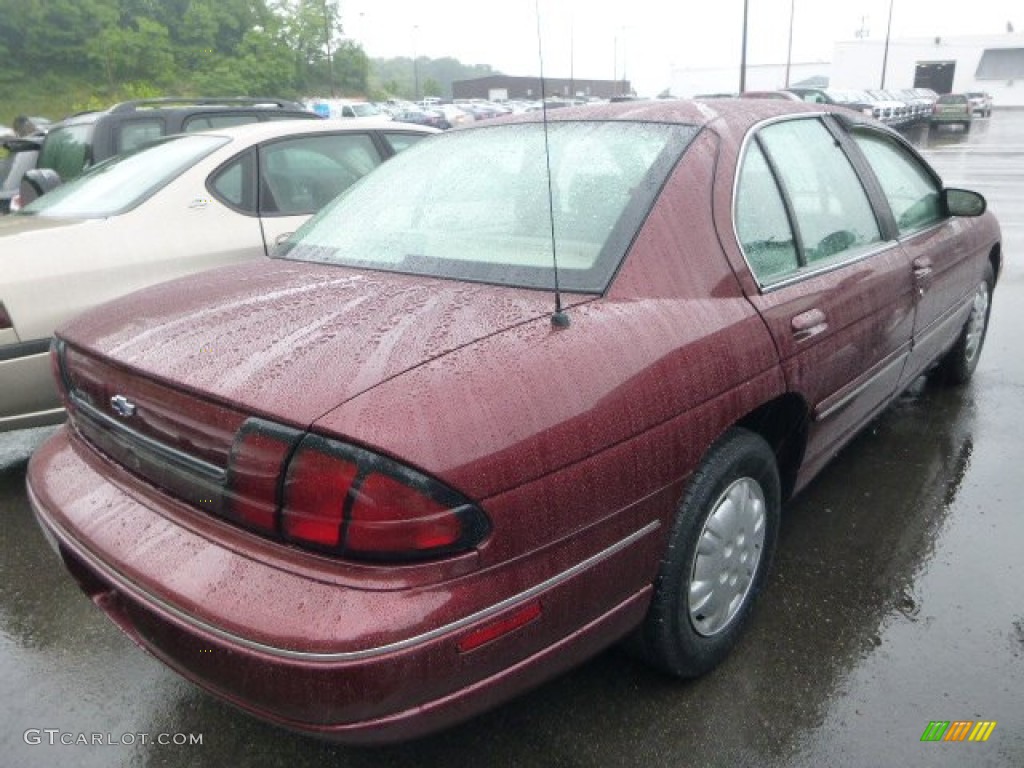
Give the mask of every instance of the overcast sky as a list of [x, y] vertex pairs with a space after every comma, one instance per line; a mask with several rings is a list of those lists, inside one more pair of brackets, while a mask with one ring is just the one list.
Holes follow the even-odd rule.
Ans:
[[[689, 2], [662, 0], [539, 0], [545, 75], [550, 77], [629, 78], [640, 94], [653, 95], [670, 85], [673, 67], [697, 68], [738, 65], [744, 0]], [[467, 64], [489, 64], [508, 75], [536, 75], [538, 71], [537, 19], [533, 0], [341, 0], [345, 34], [360, 42], [370, 57], [413, 56], [413, 52], [433, 58], [451, 56]], [[892, 37], [927, 37], [972, 34], [1004, 34], [1010, 20], [1018, 33], [1024, 32], [1024, 3], [1020, 0], [893, 0]], [[795, 0], [792, 62], [830, 61], [835, 41], [854, 39], [856, 31], [864, 27], [871, 38], [884, 40], [890, 0]], [[791, 0], [749, 0], [748, 64], [785, 63]]]

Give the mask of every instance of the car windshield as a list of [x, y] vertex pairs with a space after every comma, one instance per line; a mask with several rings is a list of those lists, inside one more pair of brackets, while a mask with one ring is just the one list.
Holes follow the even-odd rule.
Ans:
[[544, 127], [541, 123], [492, 126], [441, 135], [422, 142], [379, 167], [305, 224], [276, 254], [283, 258], [522, 287], [553, 288], [553, 261], [557, 254], [560, 287], [574, 292], [603, 293], [672, 167], [697, 133], [696, 127], [632, 122], [557, 122]]
[[100, 218], [118, 214], [135, 207], [195, 163], [229, 141], [226, 137], [197, 135], [188, 135], [164, 139], [133, 152], [117, 156], [97, 165], [78, 178], [61, 185], [27, 205], [18, 215], [37, 215], [51, 217]]

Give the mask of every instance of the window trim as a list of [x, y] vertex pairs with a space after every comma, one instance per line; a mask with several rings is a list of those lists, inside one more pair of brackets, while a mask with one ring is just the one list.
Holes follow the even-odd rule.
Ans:
[[[857, 162], [866, 162], [848, 134], [854, 126], [877, 130], [868, 124], [857, 121], [849, 121], [829, 111], [818, 111], [792, 115], [784, 115], [770, 118], [757, 123], [749, 128], [740, 145], [733, 174], [730, 211], [733, 237], [749, 273], [762, 296], [861, 262], [900, 245], [900, 239], [893, 236], [893, 230], [887, 230], [888, 221], [892, 216], [891, 210], [870, 167], [862, 169]], [[788, 196], [778, 177], [775, 163], [760, 141], [759, 133], [765, 128], [775, 124], [810, 119], [817, 120], [835, 139], [846, 156], [857, 176], [876, 221], [882, 239], [877, 243], [877, 247], [854, 251], [850, 257], [812, 267], [807, 265], [802, 243]], [[780, 194], [794, 237], [794, 243], [799, 243], [797, 255], [798, 263], [806, 264], [792, 274], [767, 283], [761, 280], [744, 248], [738, 232], [736, 209], [741, 172], [749, 147], [754, 141], [765, 156]], [[851, 144], [858, 155], [859, 161], [851, 157]]]
[[[258, 155], [255, 151], [256, 146], [250, 146], [232, 156], [220, 164], [207, 175], [204, 185], [213, 198], [231, 210], [241, 215], [253, 218], [259, 218], [259, 164]], [[253, 169], [253, 177], [249, 181], [250, 191], [255, 203], [255, 209], [249, 210], [237, 205], [221, 194], [214, 185], [214, 180], [231, 165], [237, 162], [244, 162], [245, 156], [250, 154], [255, 155], [252, 163]], [[245, 185], [244, 170], [243, 168], [243, 185]], [[256, 186], [255, 192], [250, 188]]]

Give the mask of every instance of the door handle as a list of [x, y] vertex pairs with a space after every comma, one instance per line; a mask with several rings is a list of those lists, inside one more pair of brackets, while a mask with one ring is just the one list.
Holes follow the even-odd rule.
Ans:
[[913, 276], [916, 283], [916, 290], [918, 297], [923, 297], [929, 282], [933, 273], [933, 268], [931, 259], [926, 257], [919, 257], [913, 261]]
[[799, 314], [792, 318], [791, 323], [791, 327], [794, 339], [798, 342], [804, 341], [825, 331], [828, 327], [827, 319], [825, 313], [821, 309], [815, 308]]

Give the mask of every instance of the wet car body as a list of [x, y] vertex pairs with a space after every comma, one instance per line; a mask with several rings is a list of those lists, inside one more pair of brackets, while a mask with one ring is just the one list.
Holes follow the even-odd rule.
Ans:
[[[588, 130], [593, 121], [661, 126], [679, 145], [661, 180], [647, 186], [609, 232], [624, 253], [602, 290], [566, 290], [562, 298], [571, 323], [552, 322], [553, 295], [538, 288], [317, 262], [322, 249], [302, 250], [334, 207], [302, 229], [287, 258], [259, 269], [243, 265], [150, 289], [86, 315], [60, 330], [55, 363], [67, 394], [71, 422], [35, 454], [29, 470], [30, 495], [42, 525], [85, 592], [134, 639], [185, 676], [264, 719], [347, 741], [384, 741], [415, 736], [480, 711], [571, 666], [639, 627], [651, 645], [672, 579], [665, 569], [687, 520], [679, 516], [727, 446], [755, 442], [771, 452], [779, 472], [759, 487], [775, 515], [779, 500], [804, 486], [850, 437], [912, 380], [958, 344], [973, 320], [987, 320], [977, 296], [1000, 273], [999, 232], [991, 215], [948, 216], [904, 234], [847, 131], [910, 153], [899, 139], [867, 119], [785, 104], [728, 101], [717, 104], [643, 104], [559, 110], [553, 131]], [[806, 264], [788, 277], [751, 271], [762, 243], [737, 224], [737, 192], [756, 182], [746, 175], [749, 160], [795, 120], [826, 138], [824, 146], [855, 158], [879, 220], [880, 238], [836, 261], [831, 236], [803, 250], [822, 252], [823, 265]], [[429, 495], [464, 523], [435, 558], [392, 560], [352, 556], [352, 534], [393, 522], [354, 513], [371, 489], [395, 481]], [[355, 466], [358, 480], [346, 491], [344, 532], [315, 551], [295, 545], [308, 518], [287, 516], [294, 496], [335, 483], [334, 470], [305, 487], [301, 481], [319, 460]], [[695, 638], [714, 652], [687, 665], [654, 653], [658, 665], [678, 675], [697, 674], [722, 658], [744, 615]], [[241, 525], [222, 493], [249, 483], [275, 497], [259, 532]], [[259, 474], [247, 463], [249, 439], [282, 444], [281, 472]], [[766, 572], [774, 530], [768, 530], [750, 589], [755, 594]], [[356, 205], [372, 174], [334, 206]], [[465, 142], [498, 124], [448, 133]], [[537, 118], [508, 120], [538, 138]]]

